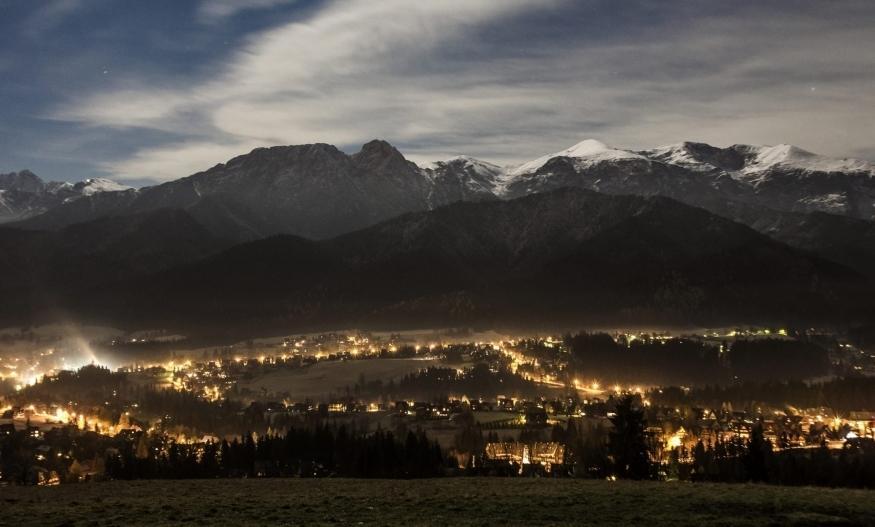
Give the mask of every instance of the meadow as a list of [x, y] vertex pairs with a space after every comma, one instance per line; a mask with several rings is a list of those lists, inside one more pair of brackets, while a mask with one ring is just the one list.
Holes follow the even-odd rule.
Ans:
[[287, 394], [291, 400], [302, 401], [308, 398], [323, 398], [329, 394], [342, 395], [347, 387], [352, 388], [362, 377], [367, 381], [382, 380], [386, 382], [434, 365], [440, 365], [439, 361], [417, 358], [400, 358], [396, 359], [378, 359], [339, 361], [326, 361], [311, 365], [304, 368], [272, 372], [258, 377], [248, 382], [241, 382], [240, 387], [249, 389], [257, 393]]
[[797, 488], [755, 485], [727, 485], [555, 479], [448, 478], [425, 480], [263, 479], [235, 480], [119, 481], [51, 487], [0, 487], [0, 525], [76, 526], [81, 525], [318, 525], [339, 524], [362, 525], [539, 525], [756, 526], [875, 525], [875, 492], [860, 490]]

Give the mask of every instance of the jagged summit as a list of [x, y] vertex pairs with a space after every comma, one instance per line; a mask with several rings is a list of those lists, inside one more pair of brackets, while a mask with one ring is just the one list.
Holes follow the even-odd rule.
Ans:
[[393, 155], [397, 153], [400, 154], [396, 148], [388, 142], [382, 139], [373, 139], [362, 146], [359, 153], [369, 155]]
[[719, 148], [705, 143], [689, 141], [661, 146], [653, 149], [640, 152], [648, 158], [668, 164], [681, 166], [696, 171], [710, 171], [715, 169], [729, 171], [736, 171], [744, 167], [746, 157], [741, 153], [731, 148]]
[[392, 145], [385, 140], [375, 139], [364, 144], [359, 152], [350, 156], [354, 162], [367, 169], [385, 173], [395, 171], [406, 172], [414, 169], [415, 165], [410, 162]]
[[45, 184], [41, 178], [29, 170], [25, 169], [18, 172], [12, 172], [4, 174], [0, 174], [0, 190], [13, 190], [27, 192], [38, 192], [44, 190]]
[[41, 214], [57, 206], [100, 193], [126, 190], [130, 188], [104, 178], [94, 178], [74, 183], [53, 181], [46, 182], [31, 171], [26, 169], [18, 172], [0, 174], [0, 224], [23, 219]]

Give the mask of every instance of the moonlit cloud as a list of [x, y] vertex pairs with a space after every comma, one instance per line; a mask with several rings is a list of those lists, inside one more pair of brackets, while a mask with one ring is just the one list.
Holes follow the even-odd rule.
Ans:
[[223, 73], [196, 86], [174, 89], [127, 89], [87, 97], [58, 112], [55, 117], [97, 126], [150, 128], [179, 131], [181, 115], [193, 115], [195, 122], [203, 121], [216, 146], [205, 140], [143, 150], [128, 159], [103, 164], [118, 179], [171, 179], [186, 173], [195, 163], [204, 161], [205, 153], [238, 153], [260, 144], [326, 142], [349, 144], [375, 136], [423, 138], [440, 131], [435, 126], [445, 126], [455, 113], [471, 111], [472, 105], [483, 105], [483, 110], [508, 96], [502, 93], [462, 93], [451, 78], [441, 82], [449, 94], [419, 74], [409, 75], [409, 65], [426, 59], [439, 45], [461, 37], [485, 23], [513, 14], [556, 3], [551, 0], [532, 1], [450, 0], [411, 3], [406, 0], [389, 0], [377, 3], [366, 1], [332, 3], [308, 21], [290, 24], [259, 34], [231, 58]]
[[[875, 35], [867, 23], [875, 8], [868, 2], [655, 2], [640, 0], [622, 4], [596, 0], [432, 0], [352, 0], [308, 3], [299, 16], [279, 18], [275, 24], [245, 32], [224, 51], [188, 72], [161, 74], [158, 65], [147, 75], [126, 72], [98, 89], [70, 93], [43, 116], [111, 137], [149, 137], [139, 146], [95, 162], [95, 168], [121, 180], [160, 181], [188, 175], [258, 146], [326, 142], [351, 150], [375, 136], [391, 141], [413, 160], [424, 161], [465, 153], [500, 163], [520, 162], [592, 137], [620, 147], [641, 149], [682, 140], [697, 140], [719, 145], [738, 143], [792, 143], [827, 155], [844, 156], [875, 151], [875, 54]], [[199, 3], [195, 17], [202, 23], [226, 22], [242, 12], [304, 5], [286, 0], [213, 1]]]
[[177, 179], [180, 174], [192, 174], [206, 169], [246, 151], [250, 151], [262, 145], [254, 141], [225, 144], [218, 142], [188, 142], [165, 147], [149, 148], [138, 151], [132, 158], [121, 161], [109, 161], [101, 163], [100, 168], [115, 175], [118, 179], [123, 180], [142, 178], [157, 181]]
[[204, 23], [215, 23], [233, 16], [241, 12], [252, 10], [272, 8], [286, 4], [294, 3], [297, 0], [202, 0], [198, 8], [197, 13], [198, 19]]

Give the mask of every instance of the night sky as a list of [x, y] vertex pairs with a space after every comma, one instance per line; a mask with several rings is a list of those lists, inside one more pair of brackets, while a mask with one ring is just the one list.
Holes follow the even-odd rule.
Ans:
[[76, 180], [99, 175], [139, 185], [186, 176], [259, 146], [327, 142], [353, 153], [370, 138], [386, 138], [414, 161], [441, 159], [464, 153], [502, 164], [524, 161], [591, 137], [622, 148], [646, 148], [690, 139], [718, 145], [790, 143], [825, 155], [875, 158], [875, 1], [775, 1], [387, 0], [311, 1], [297, 0], [0, 0], [0, 173], [28, 168], [48, 180]]

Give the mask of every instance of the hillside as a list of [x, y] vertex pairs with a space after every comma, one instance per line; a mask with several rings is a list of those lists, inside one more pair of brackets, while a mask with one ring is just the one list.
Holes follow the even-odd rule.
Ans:
[[531, 325], [630, 320], [664, 323], [798, 322], [831, 320], [847, 322], [867, 308], [868, 280], [850, 269], [773, 241], [749, 228], [670, 199], [604, 195], [579, 189], [565, 189], [513, 200], [455, 204], [432, 211], [407, 214], [366, 229], [325, 241], [312, 241], [290, 236], [279, 236], [237, 246], [212, 257], [147, 277], [78, 293], [71, 299], [74, 310], [117, 323], [189, 324], [271, 328], [326, 327], [342, 325], [423, 327], [465, 324]]
[[27, 320], [33, 309], [63, 310], [66, 295], [122, 280], [143, 276], [204, 258], [230, 246], [228, 242], [214, 237], [182, 210], [160, 209], [140, 214], [117, 217], [108, 217], [69, 226], [57, 231], [32, 231], [0, 226], [0, 294], [5, 298], [0, 312], [9, 316], [11, 321]]

